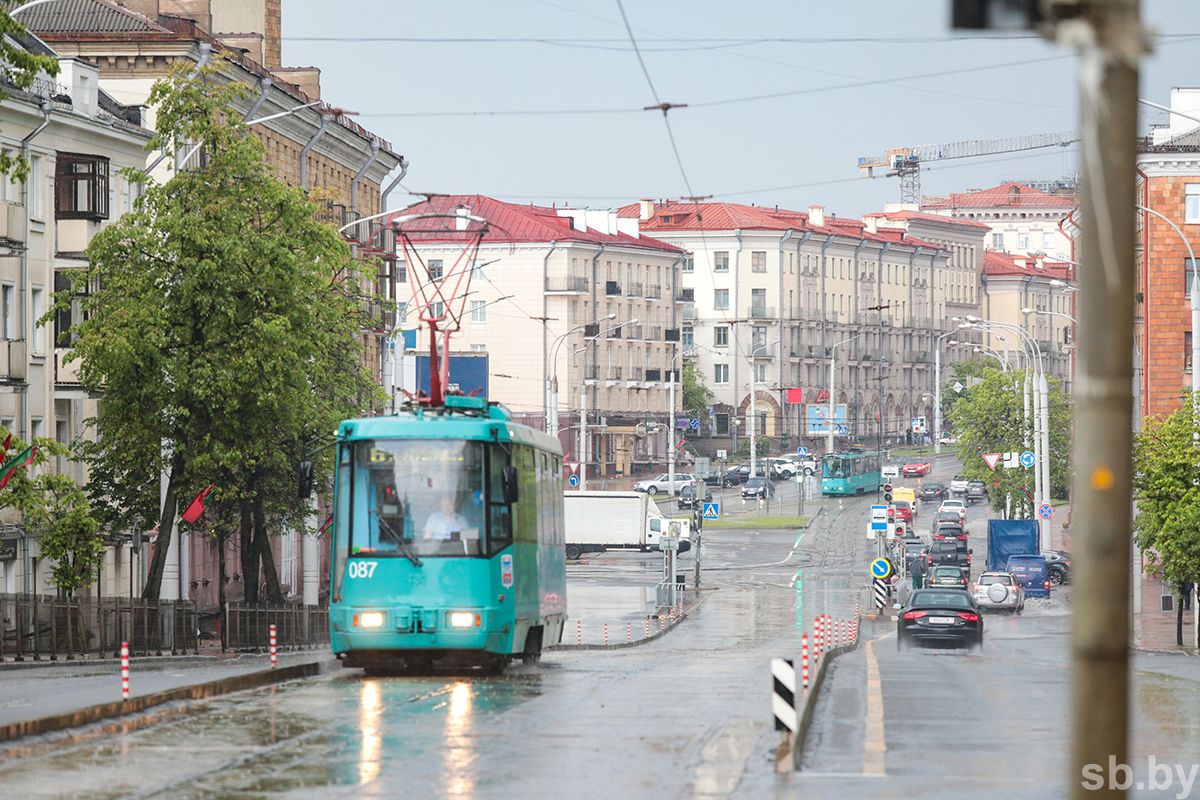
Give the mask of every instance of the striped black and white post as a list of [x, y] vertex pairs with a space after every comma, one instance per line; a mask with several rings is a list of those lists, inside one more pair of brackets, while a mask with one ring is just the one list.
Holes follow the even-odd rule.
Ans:
[[873, 592], [876, 609], [881, 611], [887, 604], [888, 592], [886, 583], [881, 579], [875, 578], [873, 581]]
[[798, 721], [795, 704], [795, 693], [796, 687], [794, 663], [792, 659], [773, 658], [771, 662], [771, 668], [773, 680], [773, 689], [772, 706], [775, 723], [775, 730], [795, 733], [798, 728]]

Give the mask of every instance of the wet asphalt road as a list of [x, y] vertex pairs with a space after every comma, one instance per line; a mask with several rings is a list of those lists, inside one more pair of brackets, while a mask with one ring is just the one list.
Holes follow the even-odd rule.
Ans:
[[[987, 650], [980, 656], [894, 652], [894, 637], [872, 644], [882, 696], [883, 724], [880, 742], [869, 739], [866, 653], [845, 656], [831, 677], [806, 759], [807, 773], [775, 776], [769, 705], [769, 658], [796, 653], [800, 629], [819, 613], [850, 616], [869, 560], [863, 533], [870, 499], [810, 502], [807, 511], [822, 510], [809, 530], [711, 530], [706, 537], [704, 601], [685, 623], [652, 644], [619, 651], [548, 652], [539, 665], [514, 667], [506, 676], [487, 678], [366, 678], [357, 670], [206, 702], [192, 713], [129, 732], [52, 742], [0, 753], [0, 795], [24, 798], [76, 797], [84, 790], [89, 798], [564, 797], [1063, 797], [1067, 604], [1061, 601], [1017, 619], [989, 620]], [[1149, 655], [1139, 663], [1139, 751], [1179, 756], [1198, 753], [1196, 659]], [[583, 605], [598, 614], [623, 612], [626, 596], [640, 604], [642, 587], [657, 580], [657, 557], [619, 552], [571, 568], [571, 586], [586, 586]], [[862, 777], [868, 749], [887, 777]], [[605, 586], [621, 586], [626, 595], [610, 599]]]

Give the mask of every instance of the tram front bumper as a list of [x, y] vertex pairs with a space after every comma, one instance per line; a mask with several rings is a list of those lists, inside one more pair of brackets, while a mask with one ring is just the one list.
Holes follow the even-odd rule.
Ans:
[[512, 626], [501, 619], [501, 609], [460, 608], [450, 609], [366, 607], [336, 610], [331, 615], [333, 647], [335, 652], [358, 649], [398, 649], [411, 650], [434, 649], [505, 649], [504, 644], [512, 637]]

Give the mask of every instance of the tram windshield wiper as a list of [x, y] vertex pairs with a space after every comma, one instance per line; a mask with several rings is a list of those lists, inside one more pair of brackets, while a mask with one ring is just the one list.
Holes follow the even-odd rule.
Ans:
[[391, 537], [397, 542], [399, 551], [403, 555], [415, 566], [422, 567], [423, 563], [415, 551], [410, 544], [406, 542], [402, 534], [398, 534], [390, 524], [375, 511], [369, 509], [369, 513], [376, 518], [380, 525], [384, 527]]

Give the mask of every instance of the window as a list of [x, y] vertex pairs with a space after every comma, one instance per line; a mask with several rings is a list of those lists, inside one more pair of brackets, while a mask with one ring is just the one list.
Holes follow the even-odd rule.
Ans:
[[729, 272], [729, 255], [728, 251], [715, 251], [713, 255], [714, 261], [714, 272]]
[[16, 314], [15, 301], [15, 287], [11, 284], [4, 284], [0, 290], [0, 330], [3, 339], [11, 340], [16, 338], [15, 333]]
[[1184, 258], [1184, 264], [1185, 268], [1184, 273], [1185, 284], [1184, 289], [1185, 296], [1190, 296], [1192, 288], [1194, 284], [1196, 269], [1196, 264], [1191, 258]]
[[767, 366], [765, 363], [757, 363], [753, 365], [755, 381], [761, 383], [766, 382]]
[[767, 314], [765, 303], [766, 300], [765, 289], [752, 289], [751, 294], [751, 315], [759, 317], [766, 316]]
[[727, 384], [729, 381], [729, 367], [725, 364], [716, 364], [714, 367], [714, 383], [719, 384]]
[[713, 415], [714, 421], [714, 432], [718, 435], [728, 435], [729, 431], [729, 415], [726, 413], [717, 413]]
[[470, 351], [472, 352], [483, 353], [487, 352], [486, 348], [486, 344], [470, 344]]
[[109, 218], [109, 159], [98, 156], [58, 153], [55, 178], [55, 219], [83, 219], [100, 220]]
[[1192, 333], [1188, 331], [1184, 333], [1184, 370], [1189, 373], [1193, 370], [1192, 356]]
[[1186, 184], [1185, 189], [1185, 223], [1200, 224], [1200, 184]]
[[46, 311], [45, 304], [45, 295], [44, 288], [40, 286], [32, 286], [31, 291], [32, 329], [31, 354], [36, 355], [45, 355], [44, 328], [39, 321]]
[[444, 302], [438, 301], [430, 304], [429, 310], [432, 318], [436, 319], [440, 319], [444, 318]]
[[1043, 249], [1047, 254], [1051, 252], [1057, 247], [1056, 237], [1053, 232], [1043, 232], [1043, 241], [1042, 245]]
[[486, 302], [481, 300], [472, 300], [470, 304], [470, 318], [472, 323], [486, 323]]
[[443, 275], [443, 259], [430, 259], [428, 263], [429, 280], [434, 281], [438, 281], [442, 279]]
[[1018, 234], [1018, 250], [1022, 253], [1024, 253], [1030, 249], [1030, 235], [1026, 233]]
[[751, 256], [751, 266], [752, 272], [759, 273], [766, 273], [766, 251], [752, 251]]
[[682, 271], [686, 273], [690, 273], [694, 271], [694, 258], [690, 255], [684, 257], [682, 264]]
[[729, 326], [719, 325], [714, 327], [713, 332], [713, 341], [714, 347], [727, 347], [729, 343]]
[[694, 347], [694, 330], [693, 326], [683, 326], [681, 333], [681, 341], [683, 348], [688, 349]]
[[761, 350], [765, 349], [766, 345], [767, 329], [765, 326], [752, 326], [752, 336], [751, 355], [762, 355]]
[[716, 289], [714, 292], [714, 309], [719, 310], [729, 310], [729, 289]]
[[30, 159], [30, 167], [28, 177], [29, 194], [28, 198], [30, 206], [30, 217], [35, 220], [44, 220], [43, 181], [43, 160], [41, 156], [33, 155]]
[[402, 284], [407, 283], [407, 265], [405, 260], [397, 260], [395, 263], [394, 270], [395, 282], [398, 284]]

